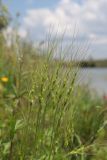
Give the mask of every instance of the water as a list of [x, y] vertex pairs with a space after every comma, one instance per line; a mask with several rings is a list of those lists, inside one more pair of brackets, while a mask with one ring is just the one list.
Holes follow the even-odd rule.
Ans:
[[96, 91], [98, 95], [102, 95], [106, 94], [107, 96], [107, 68], [84, 68], [86, 69], [81, 69], [80, 72], [79, 76], [79, 80], [81, 84], [88, 84], [90, 89], [91, 90], [93, 91], [94, 90]]

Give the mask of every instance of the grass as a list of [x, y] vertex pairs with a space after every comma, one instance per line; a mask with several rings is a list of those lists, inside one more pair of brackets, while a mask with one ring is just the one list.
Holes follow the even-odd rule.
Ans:
[[75, 85], [78, 72], [78, 66], [75, 70], [72, 64], [70, 67], [65, 67], [62, 62], [58, 61], [58, 63], [53, 60], [53, 52], [54, 48], [53, 45], [49, 47], [46, 55], [39, 56], [32, 46], [21, 42], [21, 46], [16, 43], [13, 47], [9, 49], [3, 44], [1, 45], [0, 50], [0, 159], [3, 160], [107, 160], [106, 143], [106, 127], [107, 123], [106, 116], [106, 112], [107, 108], [103, 101], [95, 95], [92, 96], [87, 87], [77, 86]]

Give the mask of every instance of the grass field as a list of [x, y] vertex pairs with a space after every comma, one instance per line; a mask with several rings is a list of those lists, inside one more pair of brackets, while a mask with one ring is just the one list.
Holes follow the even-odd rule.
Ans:
[[13, 46], [9, 49], [3, 43], [0, 48], [0, 160], [107, 160], [107, 149], [106, 145], [107, 135], [107, 119], [106, 110], [107, 112], [106, 102], [104, 102], [99, 98], [95, 95], [91, 95], [87, 87], [80, 86], [76, 86], [75, 84], [78, 72], [78, 67], [74, 70], [73, 64], [68, 67], [64, 67], [60, 61], [57, 63], [53, 60], [52, 53], [53, 48], [49, 46], [46, 56], [39, 56], [35, 50], [29, 45], [17, 45]]

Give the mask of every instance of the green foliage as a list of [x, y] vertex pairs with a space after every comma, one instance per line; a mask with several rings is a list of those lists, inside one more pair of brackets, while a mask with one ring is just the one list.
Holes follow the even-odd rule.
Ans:
[[78, 72], [78, 68], [74, 68], [72, 64], [70, 67], [65, 67], [62, 62], [53, 60], [53, 46], [48, 48], [47, 55], [39, 56], [32, 46], [32, 45], [18, 41], [21, 43], [16, 44], [15, 42], [15, 47], [9, 49], [5, 47], [2, 54], [0, 54], [0, 85], [0, 159], [3, 160], [62, 160], [96, 160], [98, 159], [105, 160], [107, 155], [106, 150], [106, 146], [105, 141], [107, 137], [106, 132], [107, 121], [106, 118], [106, 108], [103, 103], [100, 99], [90, 94], [89, 90], [85, 87], [80, 87], [75, 85]]
[[7, 27], [7, 26], [9, 22], [9, 13], [7, 8], [2, 2], [1, 0], [0, 2], [0, 31], [6, 27]]

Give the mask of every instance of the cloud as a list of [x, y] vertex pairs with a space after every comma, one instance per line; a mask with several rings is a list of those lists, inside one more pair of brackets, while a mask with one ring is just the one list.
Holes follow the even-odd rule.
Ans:
[[11, 44], [15, 41], [15, 37], [18, 35], [19, 36], [23, 39], [27, 37], [27, 32], [24, 27], [23, 29], [22, 27], [18, 29], [20, 30], [15, 31], [17, 30], [13, 30], [15, 29], [11, 26], [8, 26], [3, 32], [7, 45], [7, 46], [11, 46]]
[[18, 34], [21, 38], [25, 38], [27, 35], [27, 31], [23, 28], [19, 28]]
[[[36, 38], [41, 38], [44, 34], [49, 32], [50, 26], [52, 26], [53, 30], [52, 34], [56, 33], [57, 31], [58, 36], [61, 36], [66, 29], [66, 38], [70, 38], [73, 34], [75, 29], [75, 23], [79, 30], [77, 34], [77, 35], [80, 39], [86, 40], [93, 41], [93, 47], [95, 42], [96, 52], [98, 52], [98, 56], [100, 57], [100, 53], [97, 49], [97, 45], [101, 47], [107, 48], [107, 36], [106, 38], [107, 32], [107, 5], [107, 1], [105, 0], [82, 0], [82, 4], [76, 2], [76, 0], [60, 0], [56, 7], [54, 9], [44, 8], [29, 9], [26, 14], [26, 15], [23, 20], [23, 31], [24, 33], [24, 29], [30, 30], [33, 36], [35, 35]], [[106, 55], [106, 50], [105, 48], [104, 54]], [[103, 46], [106, 45], [105, 47]]]

